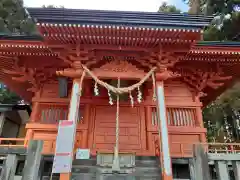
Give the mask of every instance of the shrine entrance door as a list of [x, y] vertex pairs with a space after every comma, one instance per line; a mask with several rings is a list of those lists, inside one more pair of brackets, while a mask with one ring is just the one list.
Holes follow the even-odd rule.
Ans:
[[[141, 147], [140, 130], [140, 115], [138, 107], [120, 106], [119, 121], [119, 150], [123, 152], [135, 152], [140, 151]], [[96, 150], [101, 152], [106, 151], [113, 151], [115, 145], [116, 133], [116, 106], [97, 106], [96, 109], [94, 139], [94, 145]]]

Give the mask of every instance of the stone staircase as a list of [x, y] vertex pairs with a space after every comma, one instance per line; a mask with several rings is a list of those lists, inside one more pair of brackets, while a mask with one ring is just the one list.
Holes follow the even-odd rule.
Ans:
[[96, 180], [97, 164], [97, 162], [96, 157], [92, 157], [88, 160], [76, 160], [73, 162], [72, 171], [72, 180]]
[[136, 157], [135, 164], [136, 166], [135, 170], [136, 169], [134, 174], [137, 180], [160, 180], [161, 178], [161, 170], [160, 166], [159, 159], [158, 157]]
[[[106, 163], [105, 164], [101, 164], [103, 161], [96, 157], [91, 157], [91, 159], [87, 160], [76, 160], [73, 162], [72, 175], [72, 180], [114, 180], [160, 180], [161, 178], [161, 171], [159, 167], [159, 163], [158, 158], [154, 157], [134, 157], [134, 162], [132, 162], [132, 158], [129, 162], [129, 160], [125, 161], [125, 165], [124, 162], [124, 158], [119, 157], [120, 159], [121, 170], [120, 174], [113, 174], [111, 169], [111, 165]], [[106, 159], [109, 161], [112, 159], [108, 157], [104, 159]], [[131, 160], [130, 164], [126, 164], [126, 162], [129, 163]]]

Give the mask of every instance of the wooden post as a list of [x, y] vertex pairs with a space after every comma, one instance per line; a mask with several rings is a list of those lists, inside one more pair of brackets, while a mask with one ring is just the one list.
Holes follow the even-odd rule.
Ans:
[[208, 157], [206, 152], [204, 152], [204, 150], [202, 146], [202, 145], [198, 144], [200, 145], [195, 145], [194, 149], [195, 165], [195, 174], [196, 180], [211, 180], [210, 175], [209, 167], [208, 162]]
[[191, 158], [190, 160], [189, 158], [189, 166], [190, 176], [190, 180], [196, 180], [196, 176], [195, 171], [196, 166], [195, 159]]
[[40, 102], [34, 102], [33, 105], [32, 112], [30, 117], [30, 121], [33, 122], [39, 122], [40, 120], [39, 118], [38, 120], [38, 115], [40, 111], [39, 106], [40, 108], [39, 103]]
[[40, 165], [42, 158], [42, 154], [41, 156], [43, 145], [43, 141], [39, 141], [34, 140], [30, 141], [30, 142], [28, 147], [26, 159], [23, 172], [22, 180], [37, 180], [40, 178], [39, 175], [39, 171]]
[[157, 100], [158, 118], [158, 126], [160, 134], [159, 135], [159, 142], [161, 142], [161, 151], [163, 163], [162, 162], [163, 176], [163, 180], [172, 180], [172, 172], [171, 161], [169, 145], [168, 130], [168, 126], [166, 116], [166, 108], [165, 103], [164, 90], [163, 81], [159, 81], [158, 80], [156, 90], [157, 88]]
[[203, 128], [204, 127], [203, 122], [203, 117], [201, 107], [197, 107], [196, 110], [196, 123], [195, 121], [196, 125], [197, 126]]
[[3, 111], [0, 115], [0, 134], [1, 136], [2, 132], [5, 120], [5, 114]]
[[17, 166], [18, 158], [16, 154], [8, 154], [4, 164], [3, 171], [0, 178], [2, 180], [14, 180], [14, 178]]
[[[74, 121], [75, 127], [76, 125], [77, 126], [78, 117], [79, 115], [80, 97], [80, 90], [81, 88], [80, 81], [79, 79], [75, 79], [73, 82], [71, 97], [70, 105], [68, 115], [68, 120]], [[60, 176], [60, 180], [70, 180], [71, 176], [71, 173], [61, 173]], [[75, 142], [76, 128], [76, 127], [75, 128], [75, 133], [73, 141], [74, 140]], [[74, 149], [74, 142], [73, 145], [72, 149]], [[74, 152], [71, 153], [74, 155]]]
[[236, 180], [240, 179], [240, 161], [232, 161], [232, 165], [234, 173], [235, 179]]
[[225, 161], [215, 161], [215, 166], [217, 174], [217, 176], [218, 180], [230, 180], [228, 169], [228, 165], [227, 163], [229, 162]]

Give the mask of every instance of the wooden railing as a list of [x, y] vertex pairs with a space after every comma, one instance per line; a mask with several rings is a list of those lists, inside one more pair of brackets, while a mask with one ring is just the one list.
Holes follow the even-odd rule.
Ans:
[[25, 138], [0, 138], [0, 147], [25, 147], [27, 146], [27, 142]]
[[68, 111], [68, 106], [64, 105], [40, 105], [40, 107], [38, 117], [41, 123], [48, 124], [53, 124], [58, 123], [59, 120], [65, 120], [67, 119]]
[[[196, 109], [192, 108], [167, 108], [167, 117], [168, 125], [171, 126], [192, 126], [192, 127], [196, 126], [196, 118], [197, 120], [196, 113]], [[154, 126], [158, 124], [157, 117], [157, 113], [156, 108], [152, 108], [152, 125]]]
[[[204, 147], [205, 151], [209, 153], [224, 154], [240, 154], [240, 143], [189, 143], [175, 142], [171, 142], [170, 144], [170, 148], [171, 156], [175, 158], [183, 158], [192, 157], [194, 156], [194, 152], [195, 146], [200, 144]], [[30, 140], [31, 139], [21, 138], [0, 138], [0, 148], [2, 147], [7, 148], [5, 147], [16, 148], [27, 147]], [[43, 140], [45, 145], [43, 147], [46, 154], [51, 154], [54, 152], [55, 146], [55, 140], [51, 140], [42, 138], [41, 140]], [[160, 146], [158, 141], [156, 139], [155, 144], [155, 150], [156, 156], [159, 156], [161, 151], [160, 150]], [[78, 142], [76, 142], [76, 147], [78, 147]]]
[[[207, 153], [226, 154], [239, 154], [240, 152], [240, 143], [189, 143], [175, 142], [171, 142], [170, 145], [170, 149], [171, 155], [172, 157], [181, 158], [192, 157], [194, 156], [194, 152], [195, 146], [201, 144], [204, 148], [204, 149]], [[157, 157], [160, 153], [160, 146], [158, 141], [155, 141], [155, 150]]]
[[[39, 122], [45, 124], [56, 124], [60, 121], [58, 120], [67, 120], [68, 116], [68, 105], [64, 104], [40, 104], [38, 109], [37, 110], [37, 116], [38, 117], [34, 118], [34, 122]], [[81, 119], [83, 119], [83, 114], [84, 106], [80, 106], [80, 113], [81, 111], [79, 118], [79, 122], [82, 123]]]

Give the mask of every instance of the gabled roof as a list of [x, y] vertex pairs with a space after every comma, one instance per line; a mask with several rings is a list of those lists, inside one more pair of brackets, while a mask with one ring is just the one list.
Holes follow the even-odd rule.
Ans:
[[196, 29], [201, 29], [209, 24], [213, 17], [208, 17], [197, 15], [179, 14], [181, 13], [172, 14], [160, 13], [138, 12], [117, 11], [95, 10], [84, 10], [76, 9], [54, 8], [26, 8], [32, 18], [36, 19], [37, 23], [45, 23], [68, 24], [77, 24], [100, 25], [116, 25], [136, 27], [157, 28], [163, 28]]

